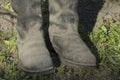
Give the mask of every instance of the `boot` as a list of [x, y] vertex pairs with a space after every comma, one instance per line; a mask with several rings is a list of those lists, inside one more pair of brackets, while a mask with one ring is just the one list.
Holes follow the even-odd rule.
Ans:
[[96, 60], [95, 56], [94, 56], [86, 45], [80, 37], [78, 31], [78, 21], [77, 6], [78, 0], [49, 0], [49, 5], [50, 19], [49, 17], [50, 21], [50, 25], [49, 30], [50, 39], [52, 43], [54, 48], [59, 55], [61, 59], [61, 62], [66, 65], [74, 67], [95, 67], [96, 65]]
[[19, 56], [19, 61], [18, 59], [19, 65], [19, 67], [26, 72], [35, 73], [33, 72], [37, 73], [35, 72], [43, 73], [47, 73], [52, 72], [53, 68], [52, 59], [51, 61], [50, 54], [47, 49], [44, 40], [45, 42], [43, 35], [42, 22], [41, 5], [41, 0], [12, 0], [12, 4], [13, 8], [17, 14], [18, 18], [17, 30], [18, 32], [17, 41]]

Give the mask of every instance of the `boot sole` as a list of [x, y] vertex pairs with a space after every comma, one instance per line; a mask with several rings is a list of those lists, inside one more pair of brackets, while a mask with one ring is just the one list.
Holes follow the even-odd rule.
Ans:
[[92, 65], [90, 64], [86, 65], [88, 64], [77, 63], [70, 60], [66, 59], [62, 57], [61, 60], [62, 64], [67, 66], [79, 68], [86, 69], [95, 69], [96, 67], [96, 65]]
[[18, 67], [23, 70], [25, 73], [33, 75], [31, 74], [50, 74], [54, 72], [53, 67], [49, 67], [49, 68], [43, 70], [37, 71], [28, 70], [20, 66]]

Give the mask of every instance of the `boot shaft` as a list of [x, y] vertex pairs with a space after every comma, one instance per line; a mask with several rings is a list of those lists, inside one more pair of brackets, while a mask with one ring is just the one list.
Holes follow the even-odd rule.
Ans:
[[[77, 28], [76, 25], [78, 25], [78, 17], [77, 8], [78, 0], [64, 0], [66, 1], [60, 0], [49, 0], [49, 6], [50, 18], [49, 22], [50, 20], [50, 24], [51, 26], [54, 25], [58, 25], [59, 26], [59, 30], [58, 31], [62, 30], [63, 31], [62, 29], [64, 29], [64, 31], [67, 30], [72, 29], [70, 30], [75, 30], [76, 32]], [[53, 28], [56, 29], [58, 28]], [[61, 31], [60, 33], [62, 33]]]
[[[78, 0], [64, 0], [66, 1], [58, 0], [49, 0], [49, 6], [50, 16], [52, 16], [52, 18], [57, 18], [58, 19], [62, 18], [66, 18], [70, 17], [75, 16], [77, 12], [77, 8]], [[66, 22], [66, 20], [68, 20], [67, 18], [65, 21], [63, 19], [63, 22], [67, 23]]]
[[41, 18], [41, 0], [23, 0], [25, 1], [21, 0], [12, 0], [11, 3], [12, 1], [12, 6], [16, 13], [18, 14], [18, 18], [21, 18], [33, 15], [39, 15]]
[[[28, 35], [28, 34], [32, 28], [36, 28], [35, 27], [39, 30], [41, 29], [42, 25], [42, 19], [41, 4], [41, 0], [23, 0], [25, 1], [21, 0], [12, 0], [12, 4], [13, 8], [17, 14], [18, 20], [16, 28], [17, 28], [18, 34], [18, 40], [21, 39], [19, 40], [25, 39]], [[38, 27], [34, 26], [37, 25], [36, 24], [41, 26]]]

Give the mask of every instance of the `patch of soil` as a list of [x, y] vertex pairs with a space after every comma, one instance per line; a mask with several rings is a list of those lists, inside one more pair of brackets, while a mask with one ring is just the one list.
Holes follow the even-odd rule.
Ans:
[[16, 32], [16, 27], [15, 29], [16, 21], [18, 21], [14, 18], [9, 17], [11, 16], [5, 15], [0, 15], [0, 31], [5, 32]]

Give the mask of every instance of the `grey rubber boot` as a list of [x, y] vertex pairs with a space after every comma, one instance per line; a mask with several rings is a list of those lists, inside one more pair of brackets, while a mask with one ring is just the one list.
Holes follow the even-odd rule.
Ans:
[[96, 66], [96, 60], [95, 56], [94, 56], [86, 45], [82, 40], [79, 35], [78, 30], [78, 21], [77, 6], [78, 0], [49, 0], [49, 4], [50, 18], [50, 23], [49, 32], [50, 38], [54, 48], [55, 48], [56, 51], [59, 55], [63, 64], [75, 67], [92, 67]]
[[50, 54], [47, 49], [45, 44], [43, 34], [42, 23], [41, 6], [41, 0], [12, 0], [12, 5], [14, 9], [18, 16], [18, 23], [17, 28], [18, 34], [17, 41], [19, 56], [19, 62], [18, 60], [20, 68], [24, 70], [26, 72], [30, 72], [35, 73], [33, 72], [37, 73], [35, 72], [43, 73], [47, 73], [52, 72], [53, 68], [52, 60], [51, 59]]

